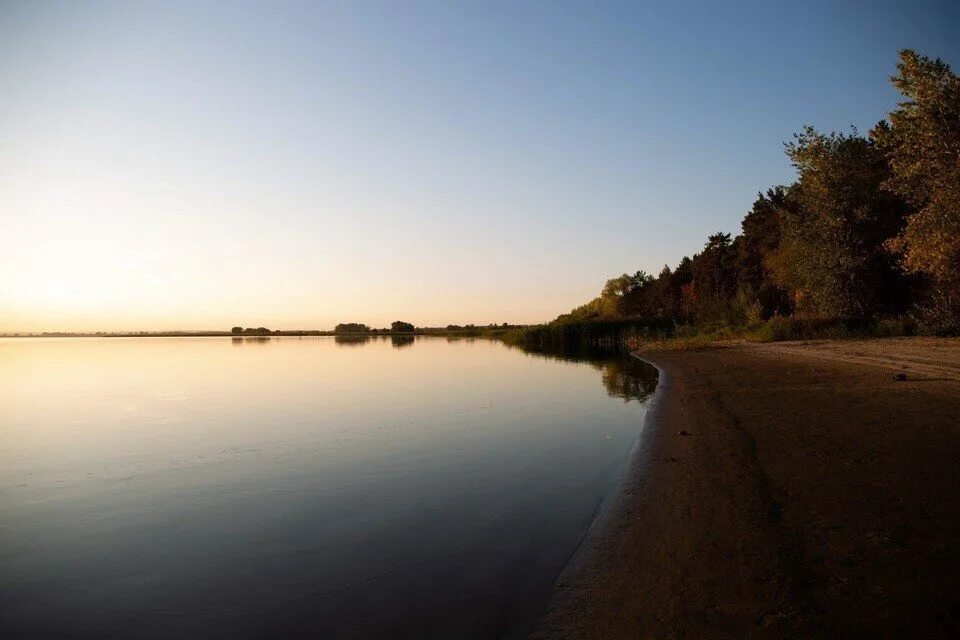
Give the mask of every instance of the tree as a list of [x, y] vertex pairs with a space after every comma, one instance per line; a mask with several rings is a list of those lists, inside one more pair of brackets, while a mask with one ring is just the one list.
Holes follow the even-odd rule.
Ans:
[[391, 331], [398, 333], [412, 333], [416, 330], [413, 324], [401, 321], [394, 321], [391, 325]]
[[665, 264], [656, 279], [652, 281], [648, 287], [647, 300], [647, 312], [649, 317], [666, 320], [670, 320], [675, 322], [680, 320], [679, 288], [675, 286], [674, 272]]
[[235, 326], [231, 328], [231, 333], [235, 335], [238, 335], [243, 333], [243, 328], [239, 326]]
[[884, 157], [872, 140], [860, 136], [857, 132], [823, 134], [808, 126], [786, 146], [786, 151], [798, 173], [798, 181], [788, 189], [780, 215], [782, 236], [775, 269], [780, 284], [795, 291], [800, 309], [834, 317], [866, 317], [889, 306], [888, 295], [901, 275], [884, 245], [902, 226], [906, 209], [903, 201], [880, 187], [889, 174]]
[[960, 332], [960, 80], [945, 63], [906, 50], [901, 52], [898, 73], [891, 81], [907, 99], [865, 137], [856, 132], [824, 134], [809, 126], [784, 145], [798, 176], [793, 185], [761, 191], [742, 221], [742, 234], [734, 238], [723, 232], [712, 234], [699, 254], [682, 259], [675, 270], [665, 267], [655, 279], [641, 271], [608, 279], [599, 296], [553, 321], [560, 326], [622, 318], [733, 327], [754, 326], [770, 316], [802, 313], [847, 320], [868, 320], [880, 315], [902, 315], [915, 305], [922, 330], [941, 333]]
[[687, 306], [697, 322], [711, 324], [724, 322], [727, 318], [727, 302], [733, 295], [736, 285], [736, 256], [737, 248], [729, 233], [717, 232], [709, 237], [704, 249], [692, 258], [690, 265], [693, 280], [684, 290]]
[[892, 83], [907, 99], [889, 114], [890, 123], [882, 122], [871, 132], [889, 162], [890, 174], [883, 185], [908, 201], [916, 210], [908, 219], [904, 230], [889, 242], [888, 246], [901, 254], [905, 269], [929, 275], [935, 285], [934, 295], [940, 307], [938, 314], [947, 312], [954, 331], [960, 329], [960, 79], [941, 59], [931, 60], [908, 49], [900, 52], [897, 75], [891, 78]]
[[359, 323], [343, 323], [336, 325], [334, 331], [339, 334], [346, 333], [369, 333], [371, 330], [369, 326]]
[[601, 292], [600, 298], [599, 311], [600, 315], [604, 317], [618, 317], [624, 314], [622, 301], [633, 286], [633, 282], [631, 276], [625, 273], [620, 276], [607, 280]]
[[774, 281], [772, 274], [772, 262], [781, 244], [781, 213], [786, 205], [786, 188], [779, 186], [768, 190], [766, 194], [760, 193], [741, 223], [742, 233], [738, 238], [738, 295], [758, 304], [761, 316], [766, 318], [776, 314], [782, 314], [791, 312], [788, 292]]
[[736, 252], [729, 233], [718, 232], [708, 237], [707, 243], [701, 253], [694, 256], [693, 263], [694, 282], [698, 291], [701, 295], [721, 299], [729, 297], [735, 288], [736, 277], [735, 262]]

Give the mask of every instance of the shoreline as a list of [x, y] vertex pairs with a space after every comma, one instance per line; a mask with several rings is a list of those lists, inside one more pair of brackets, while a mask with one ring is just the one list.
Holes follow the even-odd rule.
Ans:
[[656, 427], [667, 378], [664, 370], [653, 362], [632, 352], [629, 357], [633, 357], [656, 368], [658, 372], [657, 386], [649, 401], [640, 431], [625, 461], [623, 471], [610, 488], [599, 505], [594, 517], [582, 536], [580, 541], [558, 574], [555, 582], [562, 586], [575, 579], [582, 570], [584, 562], [596, 549], [614, 518], [614, 513], [632, 484], [631, 480], [635, 472], [641, 468], [650, 457], [649, 435]]
[[578, 544], [557, 576], [557, 585], [562, 587], [578, 579], [578, 574], [583, 571], [583, 566], [596, 551], [615, 519], [615, 514], [626, 496], [635, 484], [635, 476], [649, 460], [653, 450], [650, 443], [650, 436], [657, 427], [661, 419], [660, 412], [668, 378], [664, 369], [653, 362], [632, 352], [629, 357], [633, 357], [656, 368], [658, 372], [657, 386], [649, 402], [640, 431], [632, 448], [628, 453], [623, 472], [618, 480], [612, 485]]
[[[736, 344], [698, 352], [640, 352], [633, 354], [655, 365], [661, 376], [641, 437], [615, 501], [591, 530], [556, 582], [553, 599], [530, 638], [637, 638], [950, 637], [960, 629], [960, 548], [960, 480], [953, 471], [960, 449], [960, 404], [960, 340], [901, 339], [794, 343], [773, 346]], [[906, 382], [893, 378], [906, 371]]]

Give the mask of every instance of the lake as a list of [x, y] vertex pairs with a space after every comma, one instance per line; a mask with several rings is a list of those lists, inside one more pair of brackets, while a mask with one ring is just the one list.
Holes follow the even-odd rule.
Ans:
[[652, 367], [629, 357], [563, 357], [527, 353], [491, 340], [430, 338], [48, 338], [0, 340], [0, 637], [267, 638], [521, 638], [545, 607], [555, 579], [623, 475], [640, 433], [656, 374]]

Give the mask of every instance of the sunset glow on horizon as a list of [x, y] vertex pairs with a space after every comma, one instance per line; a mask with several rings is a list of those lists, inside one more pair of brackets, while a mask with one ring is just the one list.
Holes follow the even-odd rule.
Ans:
[[[653, 273], [699, 250], [706, 235], [719, 229], [735, 232], [759, 189], [792, 180], [793, 172], [778, 143], [810, 121], [826, 130], [872, 126], [897, 100], [887, 81], [898, 49], [922, 43], [934, 56], [956, 53], [949, 24], [939, 13], [891, 3], [865, 23], [857, 11], [827, 2], [775, 7], [760, 1], [737, 13], [700, 1], [683, 6], [462, 3], [315, 3], [4, 3], [0, 9], [0, 332], [222, 330], [236, 325], [291, 329], [330, 329], [339, 322], [361, 322], [380, 328], [397, 319], [423, 325], [545, 322], [597, 295], [604, 279], [640, 269]], [[822, 24], [831, 24], [814, 49], [797, 44]]]

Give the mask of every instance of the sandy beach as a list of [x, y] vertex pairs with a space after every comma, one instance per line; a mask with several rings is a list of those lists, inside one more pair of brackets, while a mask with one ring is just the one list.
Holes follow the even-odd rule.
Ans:
[[558, 581], [553, 601], [533, 638], [954, 638], [960, 629], [960, 422], [960, 339], [898, 339], [734, 345], [696, 352], [637, 352], [661, 369], [661, 387], [621, 494]]

